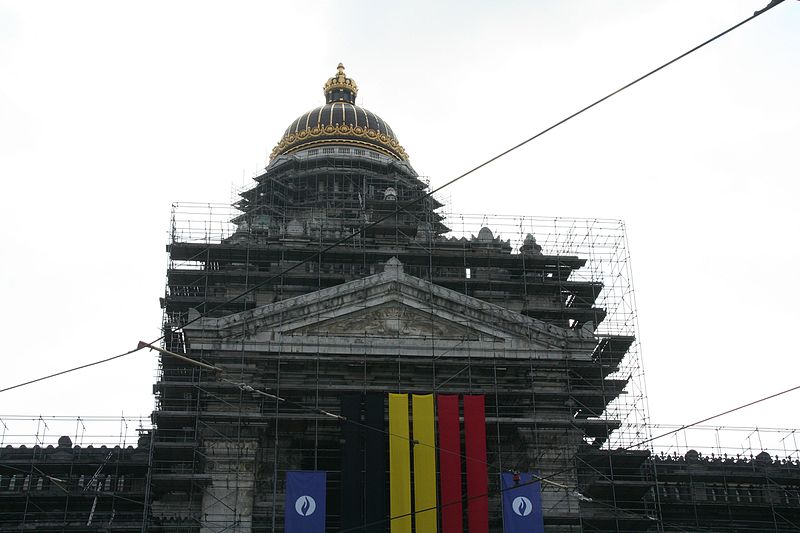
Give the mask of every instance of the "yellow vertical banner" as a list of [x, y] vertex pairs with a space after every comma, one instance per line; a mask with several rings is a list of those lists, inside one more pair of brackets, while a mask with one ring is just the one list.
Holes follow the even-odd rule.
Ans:
[[437, 524], [436, 459], [433, 394], [427, 395], [412, 395], [412, 410], [414, 449], [414, 503], [416, 528], [418, 532], [437, 533]]
[[411, 490], [408, 400], [408, 394], [395, 394], [389, 393], [389, 445], [390, 467], [390, 503], [391, 533], [411, 533]]

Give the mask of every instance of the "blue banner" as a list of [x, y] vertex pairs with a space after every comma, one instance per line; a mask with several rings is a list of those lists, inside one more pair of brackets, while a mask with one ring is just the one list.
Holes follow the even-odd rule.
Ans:
[[541, 494], [541, 482], [535, 480], [539, 478], [539, 473], [509, 473], [501, 473], [501, 481], [504, 533], [544, 533]]
[[326, 471], [288, 471], [286, 479], [285, 502], [285, 533], [325, 533], [326, 498]]

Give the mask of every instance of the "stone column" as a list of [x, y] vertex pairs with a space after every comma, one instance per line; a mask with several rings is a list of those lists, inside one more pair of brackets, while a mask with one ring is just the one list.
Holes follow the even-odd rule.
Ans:
[[201, 533], [250, 533], [252, 529], [252, 518], [255, 478], [254, 471], [257, 443], [255, 439], [226, 440], [220, 439], [205, 439], [206, 471], [211, 475], [211, 484], [204, 490], [202, 502], [202, 523]]

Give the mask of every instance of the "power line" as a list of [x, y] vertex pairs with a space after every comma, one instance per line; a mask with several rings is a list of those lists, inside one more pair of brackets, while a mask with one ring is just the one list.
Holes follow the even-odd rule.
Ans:
[[652, 437], [635, 444], [636, 448], [647, 443], [681, 431], [733, 412], [743, 409], [796, 390], [800, 389], [800, 385], [799, 385], [774, 394], [755, 400], [720, 413], [677, 428], [664, 433], [655, 437]]
[[[766, 8], [665, 63], [537, 133], [423, 195], [400, 206], [396, 210], [381, 217], [371, 223], [319, 250], [277, 274], [206, 311], [184, 324], [183, 326], [196, 322], [212, 312], [233, 302], [299, 267], [363, 233], [367, 230], [421, 202], [447, 187], [518, 149], [587, 111], [720, 38], [779, 4], [784, 0], [780, 0], [772, 3]], [[164, 334], [148, 344], [140, 342], [137, 348], [114, 356], [1, 389], [0, 393], [101, 364], [123, 357], [147, 347], [156, 348], [151, 345], [164, 339]], [[717, 417], [778, 396], [796, 390], [799, 386], [758, 400], [666, 433], [656, 438], [660, 438], [664, 436], [710, 420]], [[283, 402], [287, 402], [283, 398], [254, 388], [244, 383], [237, 383], [220, 376], [222, 380], [247, 391], [253, 392]], [[218, 372], [222, 370], [170, 352], [170, 354], [185, 361]], [[316, 413], [346, 421], [344, 417], [323, 410], [307, 408]], [[537, 479], [541, 482], [571, 470], [571, 468]], [[652, 438], [627, 448], [639, 446], [656, 439]], [[368, 425], [358, 424], [366, 428], [379, 430]]]
[[[539, 482], [547, 482], [552, 478], [571, 471], [577, 469], [577, 465], [543, 476], [533, 476], [537, 478], [505, 489], [490, 490], [484, 494], [463, 497], [459, 500], [446, 503], [440, 503], [435, 506], [423, 509], [415, 510], [405, 514], [396, 516], [366, 525], [375, 525], [396, 519], [405, 518], [420, 513], [435, 510], [439, 510], [448, 506], [466, 503], [474, 499], [487, 498], [491, 496]], [[747, 403], [711, 416], [699, 421], [684, 425], [679, 429], [687, 429], [694, 426], [744, 408], [782, 395], [800, 389], [800, 385]], [[649, 442], [654, 439], [648, 439], [617, 450], [609, 450], [609, 455], [625, 452]], [[574, 497], [594, 502], [595, 500], [586, 497], [576, 490], [571, 490]], [[606, 502], [599, 501], [598, 503], [626, 513], [632, 512], [618, 507]], [[362, 525], [349, 530], [342, 530], [342, 533], [358, 530], [366, 526]], [[675, 432], [671, 431], [655, 438], [660, 438]]]
[[[526, 139], [457, 176], [440, 186], [417, 198], [404, 203], [389, 213], [313, 253], [277, 274], [268, 278], [252, 287], [200, 314], [181, 326], [184, 327], [204, 318], [213, 312], [232, 303], [313, 260], [344, 243], [349, 241], [362, 234], [367, 230], [405, 211], [440, 191], [511, 153], [618, 94], [722, 37], [778, 5], [785, 0], [775, 0], [772, 4], [744, 20], [637, 78]], [[164, 338], [163, 335], [149, 344], [153, 344]]]
[[[579, 110], [530, 137], [465, 172], [423, 195], [400, 206], [396, 210], [381, 217], [371, 223], [319, 250], [281, 272], [227, 300], [187, 322], [185, 326], [201, 319], [216, 310], [237, 300], [336, 247], [362, 234], [367, 230], [421, 202], [447, 187], [518, 149], [638, 83], [727, 34], [779, 4], [784, 0], [779, 0], [773, 2], [763, 10], [720, 33]], [[1, 389], [0, 393], [101, 364], [123, 357], [147, 347], [156, 348], [151, 345], [163, 339], [163, 335], [149, 343], [140, 342], [137, 348], [114, 356]], [[629, 449], [673, 433], [713, 419], [723, 415], [779, 396], [800, 388], [797, 386], [696, 422], [628, 447]], [[244, 383], [238, 383], [219, 376], [221, 380], [237, 386], [242, 390], [256, 393], [283, 402], [287, 402], [283, 398], [254, 388]], [[221, 369], [169, 352], [169, 354], [191, 363], [217, 372]], [[316, 413], [346, 421], [344, 417], [319, 409], [306, 408]], [[572, 469], [572, 468], [551, 474], [546, 477], [541, 477], [536, 481], [541, 482]], [[367, 425], [358, 424], [366, 428], [382, 431]], [[291, 402], [304, 409], [304, 406]]]
[[[388, 436], [407, 438], [399, 435], [394, 435], [386, 430], [350, 420], [343, 416], [324, 410], [304, 405], [258, 389], [246, 383], [233, 381], [223, 377], [224, 369], [207, 364], [185, 356], [156, 347], [144, 342], [140, 342], [136, 350], [110, 358], [62, 372], [68, 372], [117, 358], [147, 347], [155, 350], [164, 355], [174, 357], [188, 363], [214, 372], [220, 381], [233, 385], [243, 391], [260, 395], [313, 413], [356, 425], [361, 428], [380, 432]], [[442, 503], [430, 508], [415, 510], [409, 513], [373, 523], [377, 524], [414, 515], [418, 513], [434, 510], [438, 510], [449, 506], [468, 502], [474, 499], [479, 499], [539, 482], [544, 482], [570, 491], [568, 486], [552, 481], [553, 478], [578, 468], [574, 466], [543, 476], [537, 476], [535, 480], [504, 489], [491, 490], [482, 495], [465, 496], [460, 500], [452, 502]], [[655, 437], [640, 441], [610, 453], [617, 453], [639, 447], [649, 442], [692, 427], [759, 403], [769, 400], [800, 389], [800, 385], [755, 400], [688, 424]], [[408, 438], [414, 445], [420, 445], [430, 447], [437, 451], [441, 451], [439, 446], [418, 442]], [[606, 506], [625, 513], [631, 513], [631, 511], [603, 502], [597, 502]], [[576, 490], [571, 490], [572, 495], [580, 499], [591, 500]], [[363, 524], [356, 529], [364, 528]]]
[[[217, 377], [222, 381], [233, 385], [243, 391], [254, 393], [303, 410], [353, 424], [361, 428], [379, 432], [388, 436], [406, 439], [412, 444], [425, 446], [441, 452], [441, 448], [433, 444], [421, 443], [408, 437], [393, 434], [386, 430], [351, 420], [341, 415], [286, 399], [280, 396], [263, 391], [243, 382], [238, 382], [222, 377], [223, 369], [159, 348], [140, 343], [167, 356], [175, 356], [182, 360], [203, 368], [211, 368], [218, 372]], [[652, 441], [674, 433], [709, 421], [731, 413], [766, 401], [800, 389], [799, 385], [746, 403], [682, 426], [678, 429], [667, 432], [656, 437], [646, 439], [616, 450], [609, 450], [609, 455], [632, 450]], [[446, 503], [441, 503], [429, 508], [416, 510], [406, 514], [389, 518], [388, 520], [403, 518], [419, 513], [458, 504], [504, 492], [522, 486], [538, 482], [545, 482], [567, 490], [571, 489], [561, 483], [553, 482], [553, 478], [576, 469], [576, 465], [542, 476], [537, 476], [534, 480], [506, 489], [490, 490], [486, 494], [464, 497], [460, 500]], [[571, 494], [580, 499], [591, 500], [573, 488]], [[492, 466], [490, 463], [483, 461], [485, 465]], [[459, 457], [467, 457], [460, 453]], [[624, 512], [630, 512], [620, 508]]]
[[[301, 266], [361, 234], [367, 230], [419, 203], [445, 188], [516, 150], [605, 101], [722, 37], [768, 11], [785, 0], [773, 0], [767, 7], [696, 46], [630, 82], [528, 138], [441, 185], [416, 199], [407, 202], [388, 214], [319, 250], [277, 274], [200, 314], [182, 325], [182, 328], [201, 319], [213, 312], [245, 296]], [[117, 359], [134, 353], [143, 348], [143, 344], [149, 346], [164, 339], [164, 334], [149, 343], [141, 343], [136, 349], [104, 359], [0, 389], [0, 393]]]
[[76, 371], [98, 365], [118, 359], [139, 351], [142, 347], [138, 347], [123, 353], [93, 362], [75, 367], [31, 380], [1, 389], [0, 388], [0, 393], [42, 381]]
[[[320, 250], [278, 274], [250, 288], [187, 322], [184, 326], [200, 320], [212, 312], [235, 301], [308, 262], [361, 234], [365, 231], [423, 201], [438, 192], [523, 146], [654, 74], [716, 40], [779, 4], [784, 0], [776, 0], [764, 9], [745, 20], [631, 82], [501, 153], [493, 157], [420, 197], [398, 207], [395, 211], [384, 216]], [[150, 343], [140, 343], [137, 348], [124, 353], [1, 389], [0, 393], [62, 375], [108, 362], [132, 354], [161, 340], [163, 335]], [[674, 433], [799, 389], [799, 385], [692, 423], [658, 436], [640, 442], [622, 450], [627, 450]], [[238, 386], [244, 390], [285, 402], [283, 398], [225, 378], [219, 378], [225, 382]], [[348, 422], [346, 418], [323, 410], [306, 407], [309, 411]], [[392, 520], [453, 504], [449, 503], [388, 519]], [[464, 499], [464, 501], [484, 497], [516, 488], [500, 489], [486, 494]], [[179, 356], [186, 361], [217, 371], [221, 369]], [[563, 470], [545, 477], [540, 477], [533, 482], [541, 482], [567, 471]], [[380, 430], [364, 424], [357, 424], [369, 429]], [[623, 509], [604, 504], [624, 512], [628, 512]], [[300, 406], [297, 402], [289, 403]]]
[[[154, 349], [165, 355], [176, 357], [183, 361], [205, 369], [212, 369], [221, 381], [231, 384], [243, 391], [255, 393], [310, 412], [354, 424], [362, 428], [380, 432], [389, 436], [401, 437], [382, 429], [350, 420], [340, 415], [285, 399], [279, 396], [260, 390], [245, 383], [231, 380], [222, 377], [223, 369], [141, 342], [139, 346], [134, 350], [116, 356], [40, 378], [29, 383], [38, 381], [119, 358], [146, 347]], [[800, 389], [799, 385], [743, 404], [685, 425], [655, 437], [646, 439], [617, 450], [610, 451], [610, 454], [624, 452], [641, 446], [649, 442], [712, 420], [731, 413], [766, 401]], [[487, 497], [528, 484], [539, 482], [544, 482], [569, 490], [566, 486], [552, 481], [551, 479], [578, 468], [573, 466], [544, 476], [539, 476], [530, 482], [506, 489], [491, 490], [485, 494], [465, 497], [458, 501], [439, 504], [432, 508], [416, 510], [404, 515], [392, 517], [388, 521], [413, 515], [420, 512], [435, 510], [476, 499]], [[415, 442], [409, 439], [413, 444], [431, 447], [435, 450], [440, 451], [439, 446]], [[572, 490], [572, 494], [580, 499], [588, 499], [576, 490]], [[28, 384], [26, 383], [0, 390], [0, 392]], [[624, 512], [630, 511], [612, 506]]]
[[[440, 452], [444, 451], [449, 454], [456, 455], [463, 459], [467, 459], [466, 455], [442, 449], [434, 444], [423, 443], [409, 437], [395, 434], [385, 429], [375, 427], [320, 408], [308, 406], [302, 403], [290, 400], [278, 395], [261, 390], [245, 382], [231, 380], [224, 377], [224, 369], [206, 364], [191, 358], [157, 347], [141, 342], [139, 343], [164, 355], [176, 358], [202, 368], [210, 368], [217, 372], [216, 377], [220, 381], [234, 386], [243, 392], [253, 393], [299, 409], [308, 412], [320, 415], [353, 425], [360, 428], [379, 432], [389, 437], [401, 438], [416, 446], [424, 446]], [[569, 488], [557, 482], [548, 482], [561, 488], [567, 489]], [[486, 461], [481, 462], [488, 466], [494, 466]], [[227, 402], [218, 396], [218, 401]]]

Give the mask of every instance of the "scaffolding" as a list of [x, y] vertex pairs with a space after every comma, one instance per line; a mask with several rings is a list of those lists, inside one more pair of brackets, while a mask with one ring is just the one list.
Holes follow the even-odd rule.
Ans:
[[685, 429], [681, 426], [658, 425], [653, 427], [654, 433], [667, 435], [654, 441], [653, 465], [660, 483], [646, 496], [660, 503], [664, 531], [685, 531], [687, 527], [702, 531], [734, 530], [757, 533], [799, 531], [800, 527], [800, 452], [797, 441], [797, 430], [784, 428], [753, 428], [722, 426], [695, 426]]
[[52, 416], [0, 415], [3, 431], [0, 447], [0, 531], [140, 531], [146, 517], [148, 477], [150, 462], [150, 431], [148, 417]]
[[[435, 283], [468, 293], [478, 292], [486, 301], [513, 308], [518, 295], [513, 291], [528, 288], [511, 277], [490, 273], [482, 278], [473, 271], [485, 266], [494, 267], [488, 258], [472, 268], [463, 265], [476, 263], [476, 258], [466, 256], [470, 240], [474, 240], [482, 228], [490, 228], [493, 238], [509, 254], [519, 255], [528, 235], [534, 235], [543, 255], [558, 258], [581, 258], [581, 267], [558, 265], [552, 269], [525, 273], [557, 284], [559, 292], [568, 295], [560, 305], [575, 314], [596, 321], [595, 333], [599, 338], [613, 337], [630, 341], [619, 365], [618, 370], [610, 377], [627, 380], [627, 387], [606, 409], [603, 416], [623, 423], [605, 445], [610, 448], [625, 447], [649, 439], [646, 391], [638, 337], [636, 306], [624, 221], [611, 219], [519, 216], [450, 213], [446, 221], [449, 231], [439, 238], [465, 254], [439, 269], [432, 279]], [[242, 214], [229, 204], [174, 203], [171, 215], [170, 245], [195, 244], [223, 244], [237, 233], [237, 225], [231, 221]], [[304, 269], [312, 277], [309, 289], [318, 290], [330, 285], [329, 281], [339, 282], [375, 271], [353, 270], [351, 274], [321, 271], [313, 262]], [[219, 303], [231, 296], [231, 292], [210, 299], [199, 282], [205, 275], [197, 273], [194, 285], [168, 285], [167, 294], [194, 297], [198, 301]], [[194, 257], [171, 258], [169, 269], [206, 272], [206, 257], [196, 253]], [[386, 256], [386, 243], [359, 242], [357, 261], [365, 262]], [[430, 264], [405, 265], [405, 271], [424, 279], [430, 279]], [[252, 261], [243, 269], [252, 268], [250, 275], [256, 279], [265, 272], [272, 275], [278, 271]], [[419, 241], [410, 253], [426, 257], [437, 244]], [[341, 245], [352, 256], [353, 241]], [[465, 285], [486, 287], [483, 293]], [[338, 225], [328, 214], [325, 218], [330, 225]], [[576, 290], [576, 284], [584, 284], [583, 293]], [[498, 268], [505, 266], [501, 260], [494, 260]], [[555, 316], [553, 310], [538, 310]], [[255, 297], [241, 300], [255, 302]], [[284, 228], [290, 220], [282, 220]]]
[[[713, 531], [783, 532], [797, 530], [800, 514], [800, 453], [795, 429], [695, 426], [649, 442], [650, 437], [680, 428], [649, 423], [634, 296], [623, 222], [617, 220], [449, 214], [437, 234], [426, 221], [396, 226], [393, 238], [386, 230], [308, 259], [310, 253], [324, 248], [352, 219], [326, 210], [290, 211], [261, 229], [249, 223], [243, 239], [241, 212], [226, 205], [174, 204], [169, 235], [170, 261], [164, 298], [164, 348], [225, 368], [227, 378], [280, 396], [285, 402], [219, 381], [215, 375], [172, 358], [161, 358], [154, 388], [156, 403], [152, 429], [144, 417], [0, 416], [0, 532], [30, 527], [56, 531], [108, 530], [153, 532], [282, 531], [284, 480], [289, 469], [324, 470], [328, 473], [329, 531], [348, 527], [340, 511], [348, 481], [341, 476], [343, 431], [340, 422], [319, 414], [320, 410], [341, 413], [343, 396], [392, 392], [484, 395], [491, 509], [500, 509], [496, 481], [502, 471], [537, 470], [547, 479], [542, 486], [547, 532]], [[399, 298], [416, 298], [414, 312], [393, 310], [374, 303], [399, 283]], [[515, 345], [493, 336], [491, 327], [508, 328], [532, 344]], [[373, 431], [386, 438], [385, 426], [362, 431], [360, 440]], [[493, 513], [490, 528], [499, 530], [499, 515]]]
[[151, 430], [150, 415], [85, 415], [81, 416], [6, 414], [0, 414], [0, 448], [8, 446], [41, 446], [56, 445], [59, 437], [68, 436], [74, 446], [83, 446], [87, 445], [112, 447], [117, 446], [124, 448], [130, 445], [135, 446], [142, 435]]
[[654, 454], [663, 457], [673, 457], [684, 456], [691, 451], [697, 452], [698, 456], [714, 459], [720, 458], [745, 459], [752, 459], [760, 453], [766, 453], [778, 460], [800, 461], [800, 436], [797, 429], [788, 428], [699, 425], [686, 428], [682, 426], [666, 424], [651, 424], [651, 430], [657, 435], [670, 433], [664, 437], [655, 439], [651, 445]]
[[[588, 528], [602, 511], [581, 517], [582, 500], [575, 490], [597, 483], [603, 466], [586, 476], [582, 469], [602, 454], [607, 459], [619, 448], [635, 448], [642, 459], [631, 467], [639, 478], [646, 452], [636, 444], [649, 438], [645, 387], [637, 334], [636, 310], [624, 224], [617, 220], [546, 217], [448, 214], [446, 221], [433, 213], [438, 201], [404, 219], [389, 218], [384, 229], [364, 233], [308, 261], [309, 254], [391, 212], [398, 202], [382, 198], [384, 189], [363, 182], [363, 203], [348, 209], [338, 191], [354, 196], [345, 176], [309, 187], [317, 193], [331, 191], [331, 199], [322, 206], [274, 209], [259, 219], [228, 205], [179, 203], [173, 205], [169, 238], [170, 261], [164, 307], [165, 347], [217, 364], [231, 364], [235, 349], [237, 379], [275, 391], [297, 404], [334, 411], [340, 407], [332, 391], [392, 391], [485, 394], [491, 480], [507, 469], [538, 469], [554, 478], [543, 486], [546, 516], [558, 532]], [[254, 449], [253, 476], [238, 474], [242, 453], [234, 461], [229, 449], [215, 458], [195, 447], [180, 460], [186, 473], [190, 472], [188, 507], [197, 512], [214, 498], [221, 517], [241, 514], [226, 496], [213, 490], [214, 480], [198, 472], [213, 461], [215, 473], [227, 469], [237, 484], [252, 485], [255, 498], [249, 523], [236, 526], [261, 531], [282, 530], [282, 481], [286, 470], [299, 468], [328, 470], [333, 510], [339, 505], [339, 425], [312, 413], [225, 389], [198, 370], [162, 360], [157, 395], [156, 467], [160, 440], [178, 438], [194, 443], [215, 439], [238, 451]], [[370, 347], [343, 349], [326, 325], [337, 316], [317, 315], [317, 326], [304, 330], [304, 347], [290, 340], [260, 341], [243, 330], [239, 344], [213, 348], [206, 318], [188, 330], [182, 328], [195, 311], [214, 318], [248, 312], [310, 294], [321, 298], [337, 288], [380, 273], [383, 263], [397, 257], [405, 274], [428, 281], [429, 317], [437, 314], [435, 285], [535, 320], [524, 322], [530, 336], [541, 322], [571, 331], [576, 339], [589, 330], [589, 337], [571, 347], [522, 351], [510, 349], [505, 343], [435, 331], [415, 342], [400, 338], [398, 332], [383, 331], [379, 348], [372, 340], [360, 340]], [[640, 516], [656, 513], [641, 497], [627, 506]], [[288, 194], [267, 188], [250, 194], [250, 210], [261, 195]], [[462, 315], [460, 324], [466, 332], [476, 328], [478, 318]], [[270, 327], [281, 331], [291, 312], [289, 308]], [[328, 525], [340, 527], [340, 517], [333, 512]], [[253, 191], [270, 181], [264, 177]]]

